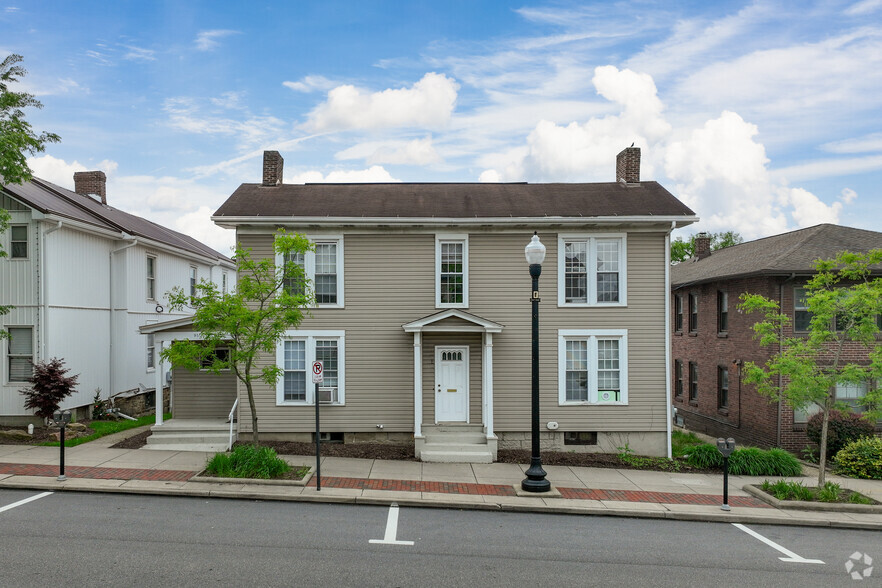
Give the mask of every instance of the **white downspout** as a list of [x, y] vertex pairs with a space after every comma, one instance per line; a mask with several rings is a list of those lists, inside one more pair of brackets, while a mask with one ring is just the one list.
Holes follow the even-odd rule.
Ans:
[[121, 233], [121, 240], [133, 239], [130, 243], [109, 252], [109, 290], [108, 294], [109, 310], [109, 358], [108, 366], [109, 384], [107, 394], [108, 400], [113, 393], [114, 379], [114, 359], [113, 355], [114, 347], [114, 319], [115, 313], [113, 292], [114, 288], [114, 274], [113, 270], [114, 264], [114, 254], [137, 245], [138, 240], [125, 233]]
[[59, 220], [55, 226], [45, 231], [45, 225], [40, 224], [43, 229], [41, 238], [40, 249], [41, 250], [40, 261], [39, 300], [38, 299], [40, 347], [41, 351], [40, 360], [46, 360], [48, 356], [46, 337], [46, 321], [48, 298], [46, 291], [46, 259], [48, 254], [47, 239], [48, 235], [62, 228], [63, 221]]
[[672, 340], [670, 328], [670, 255], [671, 233], [676, 227], [676, 222], [672, 222], [671, 229], [667, 233], [665, 239], [665, 310], [664, 314], [665, 318], [665, 372], [666, 408], [667, 456], [668, 460], [672, 458], [672, 409], [671, 386], [671, 350]]

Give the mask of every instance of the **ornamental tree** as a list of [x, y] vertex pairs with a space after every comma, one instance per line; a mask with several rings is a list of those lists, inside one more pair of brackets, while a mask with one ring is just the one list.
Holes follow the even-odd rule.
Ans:
[[[193, 328], [199, 333], [200, 341], [176, 341], [159, 354], [173, 365], [193, 370], [202, 368], [214, 373], [230, 369], [246, 389], [252, 418], [252, 441], [255, 446], [259, 443], [258, 417], [254, 397], [253, 384], [259, 380], [273, 387], [283, 372], [275, 363], [261, 367], [256, 365], [260, 354], [273, 354], [285, 331], [300, 324], [314, 297], [302, 266], [296, 260], [314, 247], [304, 235], [288, 234], [281, 230], [275, 234], [274, 251], [284, 262], [277, 266], [274, 258], [252, 259], [251, 250], [237, 246], [233, 259], [237, 262], [237, 284], [235, 290], [223, 294], [213, 282], [203, 280], [196, 286], [197, 294], [193, 296], [177, 287], [168, 293], [170, 308], [175, 310], [194, 309]], [[230, 348], [227, 356], [217, 354], [216, 349]]]
[[[816, 407], [822, 415], [818, 485], [824, 485], [830, 412], [836, 408], [848, 408], [836, 402], [836, 384], [861, 384], [878, 381], [882, 376], [882, 346], [879, 341], [879, 316], [882, 312], [882, 278], [871, 276], [871, 267], [882, 265], [882, 248], [863, 253], [842, 252], [831, 260], [815, 260], [816, 274], [806, 283], [804, 304], [811, 316], [809, 333], [794, 337], [789, 327], [792, 319], [781, 312], [777, 302], [759, 295], [745, 293], [741, 295], [740, 311], [763, 313], [764, 319], [753, 326], [754, 330], [762, 345], [781, 347], [763, 367], [750, 362], [744, 365], [744, 381], [755, 385], [758, 391], [776, 401], [784, 401], [796, 411]], [[868, 385], [868, 393], [860, 400], [869, 419], [882, 418], [882, 389]], [[857, 345], [863, 351], [859, 354], [845, 354], [847, 346]], [[853, 359], [866, 356], [865, 360]]]
[[62, 400], [72, 394], [77, 383], [78, 375], [67, 377], [68, 369], [64, 367], [64, 361], [53, 357], [49, 362], [35, 362], [33, 374], [27, 381], [31, 384], [30, 388], [20, 390], [20, 393], [26, 397], [24, 408], [30, 410], [34, 410], [36, 415], [45, 419], [50, 419], [58, 408]]

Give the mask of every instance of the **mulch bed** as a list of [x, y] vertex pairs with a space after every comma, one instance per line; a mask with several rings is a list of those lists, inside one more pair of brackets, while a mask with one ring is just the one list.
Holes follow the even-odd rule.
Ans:
[[[4, 436], [0, 436], [0, 444], [9, 445], [40, 445], [47, 442], [58, 440], [54, 434], [58, 432], [58, 428], [47, 428], [44, 426], [35, 426], [33, 435], [25, 439], [18, 439]], [[95, 432], [89, 427], [90, 421], [78, 421], [87, 427], [85, 431], [81, 431], [78, 436], [90, 435]], [[13, 431], [26, 432], [26, 427], [6, 427], [0, 426], [0, 431]], [[68, 429], [66, 432], [66, 439], [73, 439], [72, 431]]]
[[127, 438], [111, 446], [111, 448], [128, 449], [139, 449], [146, 445], [147, 439], [151, 434], [151, 429], [147, 430]]

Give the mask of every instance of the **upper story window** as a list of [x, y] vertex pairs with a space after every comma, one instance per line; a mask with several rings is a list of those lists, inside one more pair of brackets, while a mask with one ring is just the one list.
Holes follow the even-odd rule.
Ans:
[[228, 276], [227, 272], [223, 272], [222, 274], [221, 281], [221, 288], [222, 294], [226, 294], [228, 290]]
[[156, 257], [151, 255], [147, 255], [146, 260], [146, 291], [148, 300], [156, 300]]
[[9, 254], [11, 259], [28, 259], [28, 225], [10, 225], [10, 250]]
[[344, 351], [345, 335], [343, 331], [311, 331], [289, 330], [277, 346], [277, 364], [284, 374], [277, 385], [277, 405], [315, 404], [315, 387], [312, 383], [309, 369], [314, 361], [321, 361], [323, 365], [323, 380], [318, 389], [319, 403], [334, 404], [345, 404], [345, 370]]
[[674, 328], [675, 332], [683, 332], [683, 299], [682, 295], [675, 295], [674, 300], [675, 307], [674, 324]]
[[436, 283], [436, 308], [468, 308], [468, 297], [468, 235], [436, 235], [435, 273]]
[[33, 374], [33, 351], [34, 347], [33, 338], [33, 327], [9, 327], [8, 330], [9, 337], [8, 342], [8, 382], [26, 382]]
[[794, 288], [794, 321], [793, 325], [794, 331], [801, 332], [806, 332], [810, 330], [810, 326], [813, 314], [808, 311], [805, 299], [807, 291], [803, 288]]
[[725, 291], [717, 291], [717, 324], [719, 333], [724, 333], [728, 332], [728, 293]]
[[622, 234], [604, 235], [560, 235], [558, 239], [558, 306], [584, 306], [603, 305], [626, 306], [626, 238]]
[[690, 292], [688, 301], [689, 309], [689, 332], [697, 332], [698, 324], [698, 295]]
[[[304, 271], [306, 278], [312, 282], [316, 307], [340, 308], [344, 307], [343, 250], [343, 236], [330, 236], [311, 238], [315, 245], [315, 250], [304, 253], [289, 253], [288, 261], [301, 267]], [[302, 285], [293, 280], [289, 280], [286, 284], [286, 288], [293, 294], [303, 294]], [[277, 266], [282, 263], [281, 256], [277, 255], [276, 260]]]
[[197, 292], [196, 286], [197, 284], [197, 268], [193, 266], [190, 266], [189, 271], [189, 289], [191, 297], [195, 297]]
[[559, 330], [559, 404], [627, 404], [627, 330]]

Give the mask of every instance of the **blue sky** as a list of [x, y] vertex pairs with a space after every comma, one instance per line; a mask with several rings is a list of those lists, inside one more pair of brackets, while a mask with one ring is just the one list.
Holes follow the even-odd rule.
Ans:
[[882, 194], [882, 0], [763, 2], [541, 2], [469, 1], [419, 2], [326, 1], [316, 2], [52, 2], [7, 0], [0, 8], [0, 55], [19, 52], [29, 73], [20, 88], [38, 95], [45, 109], [28, 113], [36, 129], [57, 132], [63, 141], [30, 161], [37, 175], [71, 188], [73, 171], [102, 168], [108, 175], [109, 203], [192, 235], [228, 253], [234, 234], [213, 226], [208, 217], [241, 182], [260, 182], [262, 150], [278, 149], [285, 159], [285, 181], [613, 181], [615, 153], [634, 142], [643, 149], [642, 179], [656, 179], [700, 214], [702, 222], [686, 231], [733, 229], [752, 239], [826, 221], [878, 230]]

